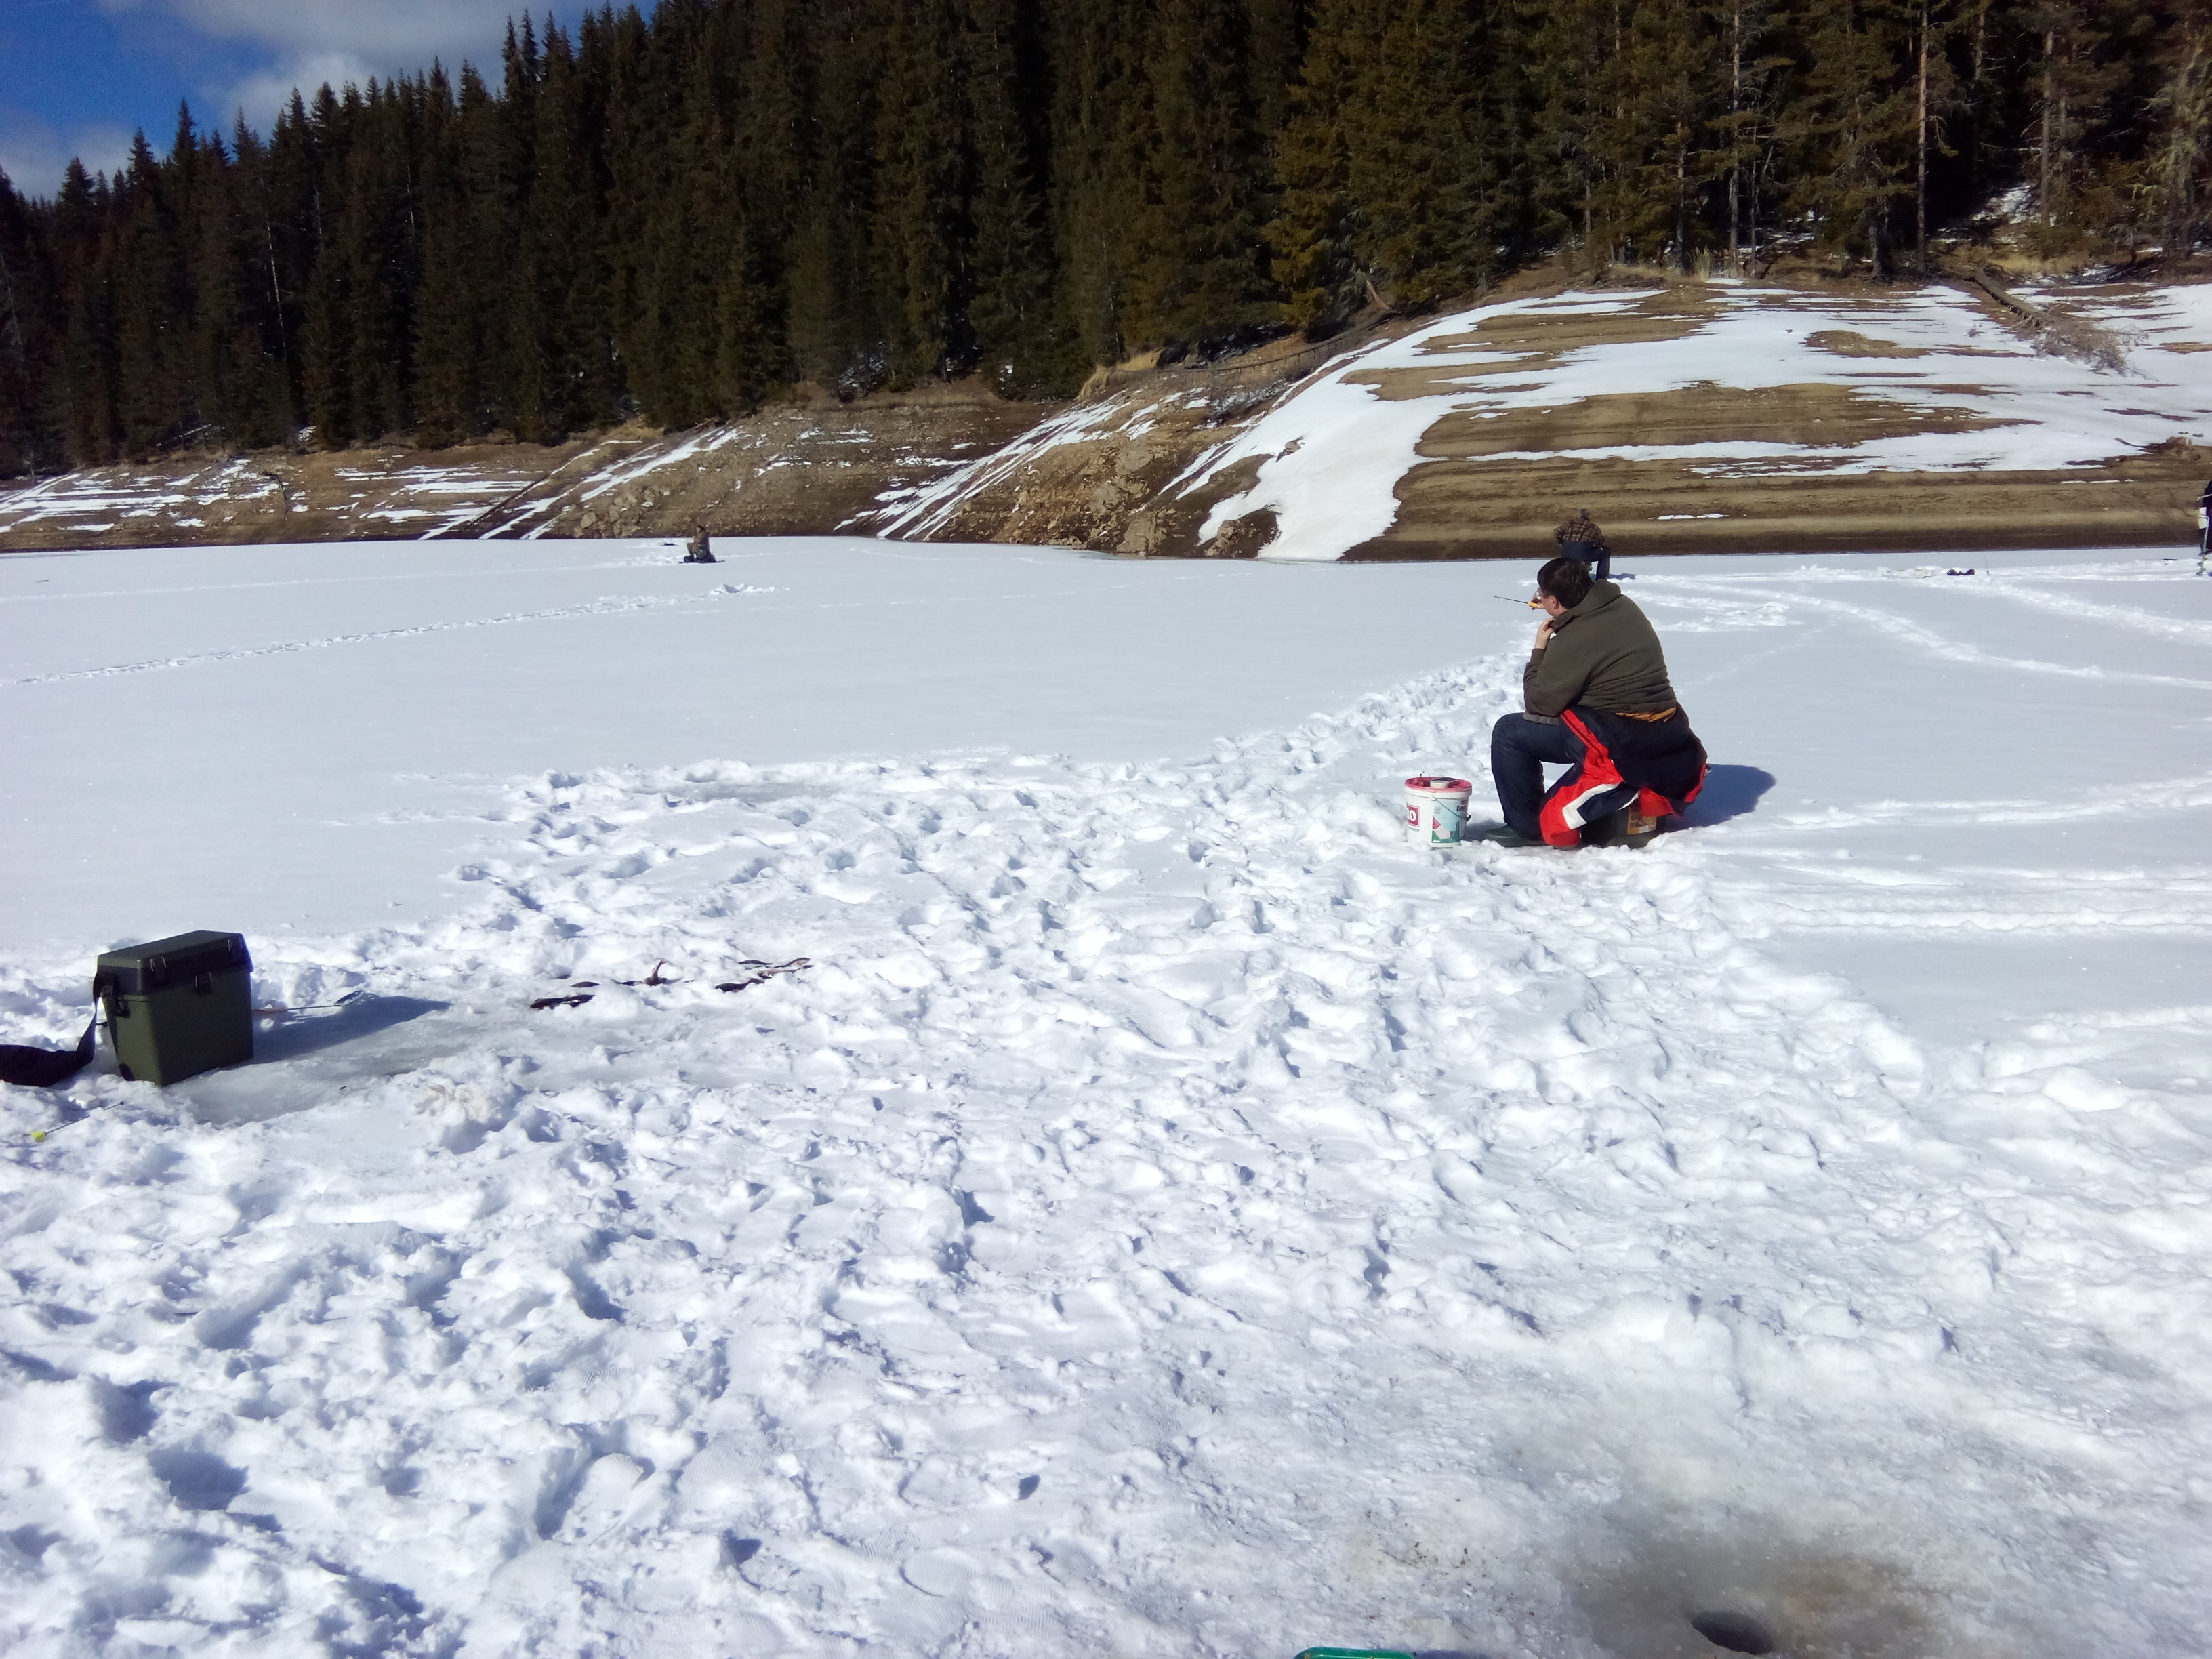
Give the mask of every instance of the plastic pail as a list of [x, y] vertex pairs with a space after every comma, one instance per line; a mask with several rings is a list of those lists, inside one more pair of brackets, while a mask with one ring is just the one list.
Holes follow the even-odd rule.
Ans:
[[1410, 836], [1419, 844], [1456, 844], [1462, 838], [1473, 786], [1469, 781], [1452, 777], [1420, 775], [1406, 779], [1407, 823]]

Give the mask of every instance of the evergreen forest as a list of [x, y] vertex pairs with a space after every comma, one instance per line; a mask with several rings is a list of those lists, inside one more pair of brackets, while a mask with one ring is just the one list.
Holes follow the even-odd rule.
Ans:
[[2212, 0], [660, 0], [656, 7], [514, 23], [495, 76], [467, 64], [295, 96], [266, 131], [179, 121], [164, 152], [142, 136], [112, 177], [73, 164], [55, 196], [29, 198], [0, 177], [0, 473], [38, 472], [189, 447], [245, 450], [299, 439], [331, 448], [391, 437], [435, 447], [498, 432], [543, 442], [637, 416], [672, 428], [743, 414], [801, 384], [851, 395], [974, 374], [1008, 398], [1071, 393], [1093, 368], [1147, 350], [1209, 355], [1286, 328], [1322, 336], [1369, 305], [1430, 306], [1538, 258], [1758, 273], [1785, 252], [1883, 279], [1916, 275], [1938, 239], [1972, 234], [1999, 201], [2031, 254], [2057, 260], [2192, 254], [2212, 220]]

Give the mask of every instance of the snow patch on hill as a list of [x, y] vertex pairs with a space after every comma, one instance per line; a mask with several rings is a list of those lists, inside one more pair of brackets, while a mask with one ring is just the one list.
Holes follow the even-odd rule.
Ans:
[[[2165, 343], [2212, 340], [2211, 289], [2178, 289], [2111, 309], [2157, 319], [2158, 327], [2119, 375], [2043, 354], [2003, 331], [1966, 294], [1934, 287], [1875, 304], [1747, 285], [1716, 287], [1707, 302], [1714, 315], [1677, 339], [1610, 343], [1551, 354], [1485, 349], [1480, 331], [1485, 320], [1509, 316], [1583, 316], [1626, 312], [1632, 300], [1579, 293], [1478, 307], [1349, 357], [1284, 399], [1207, 456], [1178, 486], [1192, 495], [1240, 464], [1258, 463], [1255, 483], [1214, 502], [1200, 535], [1209, 539], [1233, 520], [1262, 508], [1275, 512], [1281, 528], [1261, 557], [1330, 560], [1386, 532], [1395, 515], [1397, 484], [1419, 462], [1421, 437], [1449, 414], [1486, 418], [1589, 399], [1718, 386], [1754, 390], [1808, 384], [1845, 385], [1874, 399], [1935, 415], [1965, 417], [1973, 428], [1808, 444], [1739, 439], [1715, 442], [1611, 444], [1561, 451], [1497, 451], [1472, 465], [1555, 456], [1582, 460], [1683, 459], [1715, 477], [1775, 473], [2043, 470], [2086, 466], [2180, 437], [2212, 444], [2212, 398], [2202, 368]], [[1841, 356], [1817, 342], [1823, 334], [1854, 334], [1893, 351], [1871, 361]], [[1390, 387], [1391, 371], [1413, 372], [1448, 389], [1413, 397]], [[1454, 387], [1455, 369], [1480, 374]]]

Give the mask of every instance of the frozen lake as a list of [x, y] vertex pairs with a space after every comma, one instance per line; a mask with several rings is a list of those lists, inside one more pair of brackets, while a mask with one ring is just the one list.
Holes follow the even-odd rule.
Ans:
[[[1691, 828], [1639, 853], [1416, 849], [1397, 829], [1399, 779], [1448, 769], [1484, 781], [1488, 724], [1517, 701], [1530, 566], [1175, 563], [859, 540], [726, 542], [708, 568], [651, 543], [395, 544], [0, 556], [0, 752], [15, 784], [0, 813], [0, 1041], [74, 1041], [97, 951], [191, 927], [248, 933], [262, 1006], [313, 1010], [269, 1021], [259, 1064], [157, 1091], [97, 1066], [64, 1095], [11, 1089], [0, 1183], [0, 1409], [17, 1425], [0, 1473], [11, 1653], [1288, 1654], [1322, 1641], [1486, 1655], [1703, 1655], [1692, 1614], [1753, 1619], [1791, 1654], [2132, 1656], [2201, 1647], [2208, 1633], [2206, 1168], [2212, 588], [2179, 553], [2005, 555], [1968, 577], [1898, 556], [1630, 562], [1716, 773]], [[747, 959], [812, 965], [733, 994]], [[528, 1009], [586, 979], [586, 1006]]]

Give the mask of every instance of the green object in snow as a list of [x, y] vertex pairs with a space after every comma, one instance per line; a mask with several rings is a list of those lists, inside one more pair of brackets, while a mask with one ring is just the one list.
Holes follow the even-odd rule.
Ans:
[[251, 960], [244, 938], [234, 933], [204, 931], [181, 934], [105, 953], [97, 959], [94, 990], [107, 1022], [121, 1076], [164, 1085], [211, 1069], [250, 1060], [253, 1054], [250, 987]]
[[1411, 1656], [1401, 1650], [1368, 1650], [1325, 1646], [1308, 1648], [1297, 1656], [1295, 1659], [1411, 1659]]

